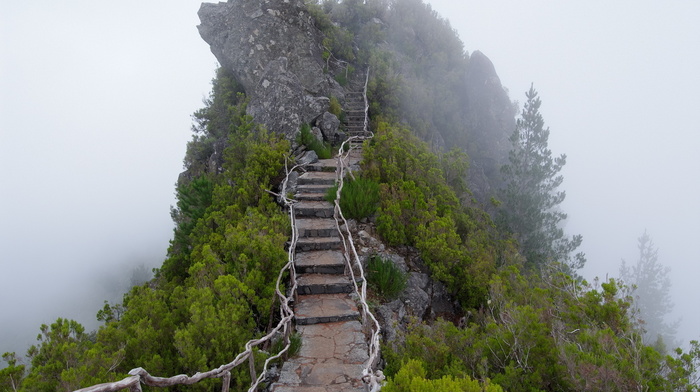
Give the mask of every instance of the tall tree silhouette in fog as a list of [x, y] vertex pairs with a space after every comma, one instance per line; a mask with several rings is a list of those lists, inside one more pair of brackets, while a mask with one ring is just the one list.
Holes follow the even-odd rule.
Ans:
[[658, 259], [658, 250], [646, 230], [638, 239], [639, 258], [636, 264], [630, 266], [623, 260], [620, 269], [620, 276], [622, 280], [633, 287], [634, 305], [644, 331], [645, 343], [655, 345], [660, 348], [669, 344], [675, 345], [675, 336], [678, 324], [666, 322], [666, 317], [673, 309], [673, 304], [670, 293], [671, 281], [669, 275], [671, 268], [660, 263]]
[[582, 243], [582, 237], [577, 235], [570, 239], [565, 237], [561, 224], [568, 216], [557, 208], [565, 198], [565, 192], [558, 190], [564, 179], [560, 172], [566, 162], [566, 154], [554, 158], [548, 146], [549, 128], [545, 128], [543, 116], [539, 111], [542, 102], [532, 84], [526, 95], [527, 99], [520, 117], [516, 123], [516, 128], [510, 139], [513, 147], [509, 155], [509, 162], [501, 168], [505, 184], [501, 194], [503, 205], [499, 219], [501, 226], [516, 235], [528, 264], [532, 266], [542, 266], [552, 262], [560, 262], [573, 269], [580, 269], [585, 262], [584, 254], [580, 253], [571, 258], [570, 254]]

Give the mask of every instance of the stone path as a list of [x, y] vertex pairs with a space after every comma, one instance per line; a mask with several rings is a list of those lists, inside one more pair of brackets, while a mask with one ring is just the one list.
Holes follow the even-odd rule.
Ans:
[[[345, 273], [345, 263], [340, 239], [333, 216], [333, 205], [323, 199], [327, 190], [335, 184], [337, 160], [328, 159], [306, 167], [309, 171], [299, 176], [295, 210], [299, 238], [296, 249], [295, 268], [298, 274], [297, 300], [294, 308], [296, 316], [296, 328], [301, 336], [302, 344], [299, 354], [284, 363], [277, 383], [270, 389], [275, 392], [305, 391], [309, 392], [366, 391], [361, 378], [363, 366], [368, 359], [367, 340], [359, 321], [360, 315], [354, 299], [354, 288], [350, 279]], [[361, 155], [356, 153], [349, 158], [357, 164]]]
[[346, 102], [345, 107], [347, 132], [349, 136], [365, 136], [365, 122], [366, 118], [365, 107], [365, 98], [362, 92], [350, 93], [346, 94]]

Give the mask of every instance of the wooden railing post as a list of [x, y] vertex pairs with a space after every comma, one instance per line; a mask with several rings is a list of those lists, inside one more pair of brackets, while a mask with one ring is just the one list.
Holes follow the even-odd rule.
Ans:
[[229, 392], [230, 386], [231, 375], [230, 371], [225, 371], [223, 376], [222, 379], [222, 392]]
[[254, 352], [251, 352], [249, 358], [249, 367], [251, 378], [251, 380], [256, 380], [257, 378], [255, 367], [255, 363]]

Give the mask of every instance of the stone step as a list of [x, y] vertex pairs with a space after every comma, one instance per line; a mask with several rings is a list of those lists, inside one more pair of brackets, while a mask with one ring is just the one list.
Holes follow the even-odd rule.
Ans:
[[307, 185], [298, 185], [297, 188], [297, 192], [302, 193], [314, 193], [325, 194], [329, 188], [336, 184], [330, 185], [321, 185], [309, 184]]
[[[323, 386], [302, 386], [294, 384], [290, 385], [279, 383], [272, 384], [271, 392], [367, 392], [367, 388], [364, 386], [359, 387], [349, 386], [343, 386], [343, 384], [334, 384]], [[360, 372], [362, 371], [362, 367], [360, 367]]]
[[298, 193], [293, 197], [298, 201], [324, 201], [325, 199], [325, 193]]
[[[319, 359], [303, 357], [298, 357], [288, 360], [283, 364], [278, 382], [272, 385], [271, 391], [276, 392], [368, 392], [361, 378], [364, 364], [360, 363], [347, 363], [334, 359]], [[329, 344], [323, 344], [316, 342], [316, 347], [330, 349]], [[309, 346], [302, 340], [302, 347]], [[330, 340], [326, 339], [321, 341], [326, 343]]]
[[346, 264], [342, 252], [335, 250], [327, 250], [323, 251], [314, 251], [297, 253], [295, 259], [295, 268], [297, 272], [301, 274], [305, 273], [312, 274], [343, 274], [345, 270]]
[[344, 275], [318, 274], [303, 274], [298, 277], [297, 281], [298, 285], [297, 292], [300, 295], [325, 294], [333, 294], [350, 293], [354, 291], [354, 286], [349, 278]]
[[333, 217], [334, 213], [334, 205], [326, 201], [298, 201], [295, 205], [295, 213], [297, 217], [301, 218], [306, 217], [329, 218]]
[[360, 314], [354, 300], [347, 294], [323, 294], [321, 295], [304, 295], [298, 296], [297, 302], [294, 307], [296, 321], [297, 325], [307, 325], [355, 320], [359, 320]]
[[313, 238], [300, 238], [297, 240], [296, 249], [297, 252], [307, 252], [311, 251], [332, 250], [338, 250], [342, 249], [342, 240], [338, 237], [317, 237]]
[[335, 220], [327, 219], [299, 218], [301, 219], [296, 219], [297, 230], [299, 238], [331, 237], [338, 237], [338, 232]]
[[321, 159], [314, 163], [308, 164], [310, 165], [305, 166], [306, 170], [311, 172], [315, 171], [318, 172], [335, 172], [337, 167], [337, 159]]
[[334, 185], [336, 180], [336, 176], [335, 172], [307, 172], [298, 177], [298, 185]]
[[300, 326], [296, 327], [302, 342], [298, 356], [285, 362], [281, 370], [279, 380], [272, 386], [272, 390], [278, 392], [298, 391], [319, 392], [329, 392], [342, 391], [353, 392], [366, 390], [361, 379], [363, 367], [368, 359], [368, 347], [361, 323], [357, 321], [342, 322]]
[[345, 364], [364, 364], [368, 358], [368, 346], [366, 337], [363, 331], [362, 324], [358, 321], [354, 320], [344, 322], [299, 326], [297, 330], [301, 337], [302, 341], [309, 344], [302, 344], [299, 354], [300, 357], [310, 358], [324, 360], [334, 360], [341, 361]]

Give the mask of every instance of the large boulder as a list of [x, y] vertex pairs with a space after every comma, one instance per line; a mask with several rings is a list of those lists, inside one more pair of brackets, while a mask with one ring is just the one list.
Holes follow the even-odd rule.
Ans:
[[215, 4], [203, 3], [198, 13], [201, 23], [198, 27], [201, 36], [210, 46], [211, 50], [221, 65], [233, 74], [251, 99], [248, 112], [256, 121], [272, 131], [284, 134], [289, 140], [293, 140], [302, 123], [312, 123], [329, 109], [329, 96], [342, 96], [343, 90], [331, 76], [324, 72], [322, 54], [322, 34], [315, 26], [302, 0], [229, 0], [228, 2]]
[[317, 126], [322, 132], [324, 139], [330, 142], [335, 143], [342, 141], [345, 137], [344, 133], [341, 132], [339, 128], [340, 126], [340, 120], [332, 113], [327, 112], [317, 119], [316, 124]]
[[203, 3], [198, 13], [201, 23], [198, 27], [201, 37], [210, 45], [211, 50], [222, 66], [232, 71], [247, 92], [252, 91], [260, 80], [269, 62], [285, 56], [289, 59], [289, 71], [297, 75], [306, 90], [315, 95], [325, 95], [333, 80], [323, 72], [321, 34], [315, 27], [303, 1], [297, 0], [262, 1], [258, 0], [229, 0], [228, 2], [215, 4]]

